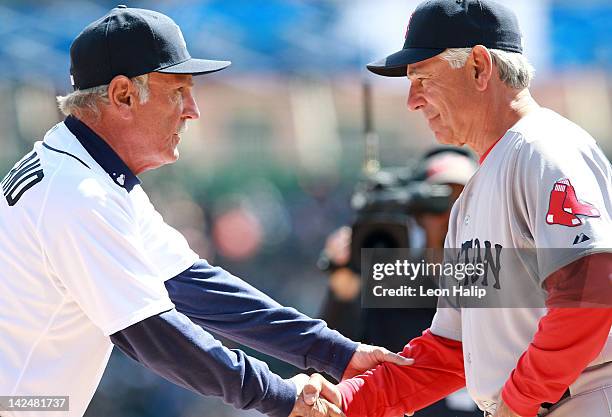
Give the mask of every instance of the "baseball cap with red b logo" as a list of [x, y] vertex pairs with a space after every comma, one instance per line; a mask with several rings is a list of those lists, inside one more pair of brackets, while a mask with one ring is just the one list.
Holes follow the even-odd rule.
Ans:
[[417, 7], [410, 18], [402, 50], [392, 54], [381, 60], [368, 64], [367, 68], [374, 73], [385, 76], [399, 77], [407, 75], [407, 65], [431, 58], [441, 53], [448, 48], [468, 48], [477, 45], [482, 45], [491, 49], [498, 49], [510, 52], [522, 53], [522, 45], [521, 34], [516, 17], [512, 11], [498, 3], [488, 0], [430, 0], [422, 3]]

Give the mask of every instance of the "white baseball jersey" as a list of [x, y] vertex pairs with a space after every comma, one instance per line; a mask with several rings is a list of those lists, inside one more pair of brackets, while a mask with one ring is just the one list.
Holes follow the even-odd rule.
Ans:
[[[452, 209], [445, 246], [449, 248], [523, 248], [575, 248], [571, 251], [546, 251], [544, 256], [538, 257], [535, 274], [525, 265], [516, 262], [500, 271], [499, 282], [489, 277], [488, 290], [495, 292], [495, 286], [504, 287], [515, 285], [525, 291], [541, 291], [542, 278], [587, 254], [612, 249], [612, 171], [609, 162], [590, 135], [573, 123], [550, 110], [541, 108], [530, 113], [509, 130], [492, 149], [476, 173], [468, 183]], [[467, 389], [482, 410], [494, 409], [504, 384], [536, 332], [539, 320], [546, 312], [546, 308], [439, 308], [433, 321], [431, 330], [434, 334], [462, 341]], [[612, 361], [612, 340], [609, 336], [607, 344], [594, 363]], [[508, 253], [501, 249], [501, 263]]]
[[[181, 234], [167, 225], [153, 207], [138, 182], [125, 188], [128, 172], [106, 172], [63, 123], [59, 123], [49, 131], [3, 180], [0, 206], [0, 395], [69, 395], [70, 412], [50, 412], [50, 416], [82, 416], [102, 376], [112, 349], [109, 335], [156, 314], [174, 308], [163, 283], [190, 267], [198, 258]], [[42, 412], [2, 412], [3, 417], [38, 417]]]

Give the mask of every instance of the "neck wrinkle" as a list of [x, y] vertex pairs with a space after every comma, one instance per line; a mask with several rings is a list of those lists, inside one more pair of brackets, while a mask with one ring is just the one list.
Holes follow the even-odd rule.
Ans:
[[[529, 113], [539, 108], [539, 106], [531, 96], [527, 88], [517, 92], [514, 90], [507, 91], [506, 94], [501, 93], [492, 97], [501, 97], [501, 99], [496, 101], [485, 107], [484, 113], [481, 118], [476, 120], [476, 123], [482, 123], [483, 125], [478, 136], [474, 138], [472, 148], [476, 153], [480, 159], [503, 137], [508, 130]], [[489, 121], [490, 125], [484, 125], [485, 121]]]

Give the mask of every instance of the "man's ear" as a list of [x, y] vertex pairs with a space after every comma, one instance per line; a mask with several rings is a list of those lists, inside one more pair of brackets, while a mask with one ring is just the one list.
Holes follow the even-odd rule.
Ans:
[[478, 91], [485, 91], [492, 76], [493, 72], [493, 64], [492, 57], [488, 49], [481, 45], [477, 45], [472, 48], [472, 50], [469, 61], [471, 73], [470, 75]]
[[131, 111], [137, 99], [137, 93], [131, 80], [125, 76], [121, 75], [113, 78], [109, 85], [108, 90], [109, 106], [114, 109], [124, 118], [131, 118]]

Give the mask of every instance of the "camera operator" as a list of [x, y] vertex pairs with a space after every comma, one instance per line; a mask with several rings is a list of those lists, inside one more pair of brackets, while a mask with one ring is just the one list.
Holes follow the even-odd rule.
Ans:
[[[333, 328], [354, 339], [383, 346], [393, 351], [402, 351], [405, 341], [420, 335], [423, 328], [427, 328], [435, 313], [435, 305], [431, 308], [379, 309], [362, 309], [360, 299], [360, 278], [358, 274], [359, 264], [354, 258], [359, 248], [352, 246], [353, 228], [344, 225], [332, 233], [327, 239], [322, 256], [324, 266], [330, 273], [328, 296], [323, 305], [321, 317]], [[436, 147], [425, 153], [409, 183], [422, 182], [429, 185], [445, 185], [451, 188], [443, 206], [432, 210], [425, 205], [421, 210], [414, 210], [409, 220], [413, 227], [415, 222], [424, 231], [424, 248], [435, 249], [434, 253], [441, 253], [447, 231], [451, 207], [477, 168], [477, 164], [470, 154], [458, 148], [444, 147]], [[481, 415], [465, 391], [461, 391], [417, 413], [418, 417], [469, 417]]]

